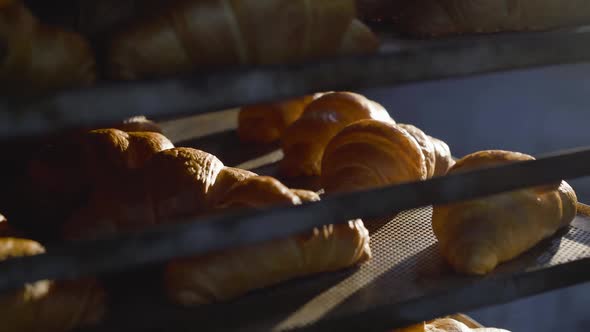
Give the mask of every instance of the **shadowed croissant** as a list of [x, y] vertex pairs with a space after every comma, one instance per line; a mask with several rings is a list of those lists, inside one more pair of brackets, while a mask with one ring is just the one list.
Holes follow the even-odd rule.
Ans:
[[430, 322], [419, 324], [409, 327], [401, 329], [397, 329], [391, 332], [510, 332], [510, 331], [492, 328], [475, 328], [473, 329], [460, 322], [453, 319], [447, 318], [442, 318]]
[[[463, 273], [481, 275], [491, 272], [498, 264], [513, 259], [534, 246], [542, 240], [553, 235], [557, 230], [566, 226], [573, 220], [576, 214], [577, 199], [574, 191], [566, 182], [562, 183], [504, 193], [481, 199], [434, 207], [432, 223], [434, 232], [439, 242], [441, 253], [456, 270]], [[451, 168], [450, 173], [519, 161], [532, 160], [531, 156], [514, 152], [496, 150], [476, 152], [461, 159]]]
[[94, 54], [87, 42], [81, 35], [54, 27], [41, 24], [19, 0], [0, 9], [0, 83], [5, 94], [37, 94], [64, 88], [68, 88], [88, 85], [94, 82], [96, 78]]
[[[40, 281], [26, 285], [23, 288], [0, 294], [0, 319], [2, 323], [2, 330], [8, 332], [67, 332], [76, 328], [96, 324], [103, 318], [106, 310], [106, 295], [102, 287], [93, 278], [73, 281]], [[29, 256], [40, 254], [46, 251], [39, 243], [26, 239], [5, 237], [0, 239], [0, 260], [4, 260], [12, 257]]]
[[213, 0], [186, 0], [175, 2], [165, 9], [119, 34], [112, 42], [108, 54], [109, 70], [112, 77], [120, 79], [138, 79], [189, 71], [200, 66], [236, 64], [277, 64], [339, 54], [363, 53], [376, 51], [378, 44], [376, 37], [368, 28], [355, 18], [355, 0], [325, 1], [293, 0], [247, 0], [235, 1]]

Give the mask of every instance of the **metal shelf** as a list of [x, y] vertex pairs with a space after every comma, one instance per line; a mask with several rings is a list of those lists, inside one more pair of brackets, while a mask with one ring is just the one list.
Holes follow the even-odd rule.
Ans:
[[176, 118], [192, 114], [201, 114], [254, 103], [275, 100], [319, 91], [336, 90], [350, 90], [383, 86], [391, 86], [426, 80], [434, 80], [533, 67], [586, 62], [590, 61], [590, 33], [577, 31], [563, 31], [547, 33], [506, 34], [440, 40], [424, 41], [401, 40], [388, 33], [383, 33], [384, 45], [380, 54], [360, 57], [341, 57], [291, 65], [225, 68], [169, 79], [121, 83], [105, 83], [91, 88], [68, 91], [32, 101], [0, 101], [0, 139], [6, 139], [53, 132], [66, 128], [96, 126], [111, 123], [132, 115], [142, 115], [159, 120]]

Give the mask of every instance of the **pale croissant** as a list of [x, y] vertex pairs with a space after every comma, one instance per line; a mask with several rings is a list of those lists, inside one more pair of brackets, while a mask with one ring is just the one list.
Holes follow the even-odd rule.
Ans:
[[301, 116], [306, 106], [314, 100], [321, 96], [321, 94], [315, 94], [281, 102], [248, 106], [241, 109], [238, 116], [238, 127], [237, 131], [241, 140], [246, 142], [269, 143], [279, 140], [285, 130]]
[[392, 332], [511, 332], [506, 330], [491, 328], [470, 328], [461, 322], [453, 319], [447, 318], [443, 318], [441, 319], [437, 319], [433, 321], [424, 323], [401, 329], [397, 329]]
[[329, 142], [338, 132], [351, 123], [364, 119], [373, 119], [391, 123], [395, 123], [385, 109], [379, 104], [366, 98], [361, 95], [349, 92], [334, 92], [325, 94], [308, 105], [304, 111], [303, 115], [285, 131], [282, 141], [282, 147], [284, 154], [284, 158], [281, 162], [280, 167], [281, 174], [288, 177], [304, 175], [319, 175], [321, 171], [321, 163], [325, 148]]
[[88, 43], [81, 35], [54, 27], [41, 24], [21, 2], [17, 1], [0, 9], [0, 39], [3, 49], [0, 66], [0, 83], [4, 94], [38, 94], [64, 88], [86, 86], [94, 82], [96, 78], [96, 72], [94, 55]]
[[156, 153], [144, 167], [128, 174], [126, 178], [111, 186], [101, 188], [93, 194], [88, 205], [78, 211], [64, 226], [64, 236], [68, 238], [91, 238], [124, 232], [144, 229], [152, 225], [176, 221], [181, 218], [204, 214], [211, 210], [232, 185], [256, 174], [243, 170], [224, 166], [220, 160], [211, 154], [193, 148], [173, 148]]
[[[436, 148], [430, 138], [417, 128], [409, 125], [401, 125], [375, 120], [362, 120], [349, 125], [337, 134], [329, 143], [325, 150], [322, 161], [321, 182], [324, 189], [328, 193], [356, 191], [391, 185], [428, 179], [435, 175], [437, 170], [437, 165], [443, 165], [447, 162], [437, 163], [438, 156], [435, 152]], [[450, 157], [450, 151], [445, 158]]]
[[[486, 1], [460, 0], [417, 0], [413, 1], [383, 1], [373, 5], [369, 4], [367, 10], [374, 15], [394, 17], [397, 21], [402, 31], [415, 35], [424, 36], [442, 36], [454, 34], [477, 33], [490, 33], [504, 31], [546, 30], [590, 23], [590, 2], [583, 0], [571, 0], [567, 1], [553, 0]], [[367, 3], [372, 0], [363, 0]]]
[[[270, 286], [294, 278], [324, 272], [342, 269], [365, 261], [371, 257], [368, 232], [360, 219], [345, 224], [331, 225], [316, 229], [311, 232], [287, 238], [201, 256], [173, 261], [166, 267], [165, 284], [168, 295], [174, 302], [184, 305], [198, 305], [228, 300], [253, 290]], [[235, 185], [220, 202], [219, 209], [236, 209], [245, 208], [260, 209], [274, 205], [297, 205], [307, 201], [317, 201], [320, 197], [312, 192], [291, 190], [275, 179], [268, 177], [252, 177]]]
[[[106, 295], [103, 289], [95, 279], [84, 279], [73, 281], [40, 281], [28, 284], [19, 289], [0, 294], [0, 319], [2, 326], [2, 331], [11, 332], [67, 332], [77, 328], [96, 324], [103, 318], [106, 311]], [[26, 239], [3, 237], [0, 241], [0, 260], [16, 257], [37, 255], [45, 252], [43, 246], [36, 242]]]
[[363, 24], [356, 20], [355, 0], [325, 1], [293, 0], [246, 0], [236, 1], [214, 0], [190, 0], [176, 2], [119, 34], [112, 42], [108, 53], [109, 71], [114, 78], [125, 79], [137, 79], [190, 71], [201, 66], [237, 64], [276, 64], [340, 54], [363, 53], [377, 51], [378, 42], [374, 34]]
[[[478, 275], [486, 274], [495, 269], [497, 265], [517, 257], [543, 240], [555, 234], [557, 230], [567, 226], [574, 218], [576, 214], [577, 199], [574, 191], [565, 181], [561, 183], [500, 194], [481, 199], [434, 207], [432, 223], [434, 232], [438, 240], [441, 253], [450, 264], [459, 272]], [[450, 169], [449, 174], [479, 168], [519, 161], [533, 160], [533, 157], [520, 153], [496, 150], [476, 152], [461, 159]]]

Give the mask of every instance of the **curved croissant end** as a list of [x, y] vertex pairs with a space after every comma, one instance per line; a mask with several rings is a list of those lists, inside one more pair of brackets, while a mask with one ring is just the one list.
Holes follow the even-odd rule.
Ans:
[[358, 94], [347, 92], [333, 92], [325, 94], [308, 105], [300, 118], [284, 132], [282, 143], [283, 152], [285, 156], [280, 165], [280, 170], [283, 175], [289, 177], [304, 175], [319, 175], [321, 171], [321, 162], [325, 147], [334, 136], [347, 125], [362, 119], [373, 119], [391, 123], [395, 123], [381, 105]]
[[420, 146], [415, 139], [402, 128], [394, 124], [373, 120], [361, 120], [345, 128], [332, 139], [326, 148], [322, 162], [322, 171], [321, 178], [322, 184], [327, 193], [355, 191], [413, 181], [426, 180], [428, 173], [427, 163]]
[[[564, 182], [560, 185], [556, 184], [504, 193], [480, 199], [434, 207], [432, 223], [434, 232], [439, 242], [441, 252], [446, 259], [457, 271], [469, 274], [487, 274], [499, 264], [518, 256], [572, 221], [575, 216], [577, 200], [571, 187]], [[458, 161], [448, 173], [458, 172], [512, 162], [532, 160], [531, 156], [514, 152], [494, 150], [476, 152]]]

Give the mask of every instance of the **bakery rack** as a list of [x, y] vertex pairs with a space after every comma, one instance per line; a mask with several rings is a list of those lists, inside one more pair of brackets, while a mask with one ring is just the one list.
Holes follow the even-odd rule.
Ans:
[[[207, 331], [228, 330], [381, 331], [452, 313], [505, 302], [590, 280], [590, 207], [581, 204], [579, 214], [570, 227], [484, 278], [463, 277], [452, 273], [437, 254], [436, 242], [430, 228], [431, 204], [453, 202], [590, 174], [590, 148], [542, 156], [536, 161], [513, 164], [358, 193], [329, 197], [320, 202], [296, 207], [279, 207], [265, 211], [206, 217], [134, 234], [99, 240], [52, 246], [47, 254], [0, 262], [0, 289], [7, 289], [40, 279], [63, 279], [92, 274], [105, 275], [117, 292], [109, 317], [103, 325], [86, 331], [194, 331], [195, 326]], [[481, 74], [498, 71], [590, 61], [590, 34], [582, 30], [500, 35], [421, 42], [400, 40], [378, 27], [387, 42], [381, 54], [361, 57], [341, 57], [291, 65], [225, 68], [169, 79], [128, 83], [106, 83], [97, 87], [68, 91], [31, 101], [7, 100], [0, 101], [0, 138], [4, 140], [26, 139], [75, 127], [107, 124], [128, 116], [142, 115], [162, 121], [165, 131], [186, 133], [188, 126], [197, 131], [192, 137], [213, 134], [194, 139], [188, 144], [219, 155], [221, 159], [264, 174], [274, 174], [276, 161], [282, 156], [273, 146], [264, 151], [239, 145], [231, 130], [235, 125], [236, 112], [228, 108], [320, 91], [368, 88]], [[181, 309], [168, 305], [159, 294], [141, 291], [157, 287], [150, 278], [136, 278], [151, 269], [151, 264], [171, 258], [248, 244], [293, 234], [327, 223], [336, 223], [363, 216], [372, 233], [374, 260], [360, 268], [296, 280], [250, 294], [233, 302], [192, 309]], [[124, 287], [128, 280], [140, 280], [131, 287]], [[394, 218], [385, 217], [404, 210]]]

